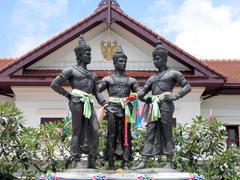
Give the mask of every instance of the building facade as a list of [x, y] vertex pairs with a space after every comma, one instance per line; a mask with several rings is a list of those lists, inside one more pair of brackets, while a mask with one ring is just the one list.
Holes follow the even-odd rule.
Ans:
[[[78, 43], [79, 34], [83, 34], [86, 41], [92, 48], [92, 61], [88, 68], [96, 73], [98, 80], [112, 73], [114, 67], [111, 59], [107, 53], [112, 53], [114, 46], [121, 45], [128, 57], [127, 72], [130, 76], [135, 77], [141, 85], [152, 75], [156, 72], [152, 59], [152, 51], [154, 50], [157, 37], [159, 36], [163, 43], [163, 46], [169, 51], [168, 62], [168, 67], [181, 71], [192, 86], [192, 91], [186, 96], [175, 103], [175, 109], [174, 117], [177, 123], [191, 123], [194, 116], [201, 115], [208, 118], [210, 111], [228, 127], [229, 135], [229, 142], [239, 142], [240, 126], [240, 75], [238, 75], [240, 70], [240, 61], [234, 60], [225, 61], [217, 60], [200, 60], [189, 54], [161, 36], [143, 25], [126, 14], [115, 1], [102, 1], [97, 9], [88, 17], [57, 35], [38, 47], [18, 58], [14, 59], [8, 59], [0, 58], [0, 102], [6, 101], [10, 101], [22, 110], [26, 119], [26, 125], [34, 127], [45, 121], [64, 118], [68, 111], [68, 104], [67, 99], [55, 93], [50, 87], [51, 81], [65, 68], [76, 64], [75, 55], [73, 49]], [[66, 89], [70, 90], [70, 87], [66, 83]], [[107, 92], [103, 93], [107, 98]], [[100, 106], [95, 104], [96, 109]]]

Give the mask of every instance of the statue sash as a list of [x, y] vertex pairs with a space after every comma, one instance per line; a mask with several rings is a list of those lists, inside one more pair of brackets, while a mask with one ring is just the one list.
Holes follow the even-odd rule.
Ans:
[[93, 99], [93, 95], [77, 89], [73, 89], [71, 95], [76, 97], [80, 97], [80, 102], [81, 100], [84, 104], [83, 112], [83, 116], [87, 118], [88, 119], [90, 119], [92, 113], [91, 102], [92, 104], [94, 100]]

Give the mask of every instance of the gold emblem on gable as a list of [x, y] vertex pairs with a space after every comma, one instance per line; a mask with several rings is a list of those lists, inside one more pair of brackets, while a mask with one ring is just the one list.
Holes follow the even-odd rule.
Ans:
[[101, 52], [103, 56], [106, 60], [111, 60], [113, 55], [116, 53], [117, 47], [117, 42], [116, 40], [112, 42], [110, 41], [105, 42], [107, 41], [101, 41], [101, 46], [100, 44]]

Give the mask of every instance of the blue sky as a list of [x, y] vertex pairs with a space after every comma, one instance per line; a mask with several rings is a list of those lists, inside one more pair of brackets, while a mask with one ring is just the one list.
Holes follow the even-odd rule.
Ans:
[[[123, 10], [127, 14], [166, 38], [191, 54], [199, 58], [216, 59], [240, 59], [240, 2], [239, 0], [148, 0], [117, 0]], [[79, 21], [93, 12], [99, 4], [100, 0], [0, 0], [0, 57], [18, 57]]]

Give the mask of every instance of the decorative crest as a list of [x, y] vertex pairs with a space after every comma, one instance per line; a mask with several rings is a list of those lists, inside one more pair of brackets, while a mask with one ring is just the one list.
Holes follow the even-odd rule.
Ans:
[[113, 42], [109, 41], [105, 42], [107, 41], [101, 41], [101, 45], [100, 46], [103, 57], [107, 60], [111, 60], [113, 55], [116, 53], [117, 49], [117, 45], [118, 45], [116, 40]]
[[116, 52], [112, 57], [114, 65], [115, 63], [116, 65], [116, 63], [120, 57], [127, 58], [127, 57], [123, 50], [121, 46], [119, 45], [117, 48]]
[[124, 54], [123, 50], [120, 44], [117, 49], [116, 54]]
[[168, 53], [167, 49], [166, 49], [162, 46], [162, 42], [159, 36], [158, 35], [156, 43], [156, 47], [154, 51], [153, 50], [153, 55], [156, 54], [161, 54], [162, 53], [167, 54]]
[[85, 42], [83, 35], [81, 34], [79, 39], [79, 43], [78, 46], [75, 47], [74, 50], [77, 57], [81, 56], [87, 49], [90, 50], [91, 50], [90, 46], [86, 44], [86, 40]]
[[162, 46], [162, 42], [159, 36], [157, 38], [156, 45], [156, 49], [159, 48], [164, 48]]
[[98, 6], [98, 8], [102, 7], [106, 5], [108, 5], [109, 1], [111, 3], [109, 4], [116, 6], [114, 7], [120, 8], [120, 6], [116, 0], [101, 0], [101, 1]]
[[84, 47], [87, 46], [86, 41], [85, 42], [84, 38], [82, 34], [80, 34], [79, 41], [79, 45], [80, 47]]

